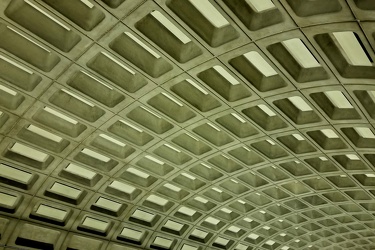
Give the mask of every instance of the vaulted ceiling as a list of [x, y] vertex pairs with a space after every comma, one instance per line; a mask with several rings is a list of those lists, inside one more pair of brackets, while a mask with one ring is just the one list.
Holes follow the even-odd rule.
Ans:
[[99, 249], [242, 250], [345, 249], [366, 250], [375, 249], [375, 71], [375, 0], [98, 0], [0, 0], [0, 247], [48, 249]]

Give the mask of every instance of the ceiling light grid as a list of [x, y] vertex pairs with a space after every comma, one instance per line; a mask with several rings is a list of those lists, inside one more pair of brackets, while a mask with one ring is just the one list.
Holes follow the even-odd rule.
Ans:
[[[0, 195], [0, 243], [18, 247], [100, 249], [237, 249], [370, 249], [374, 244], [374, 167], [373, 86], [374, 31], [370, 21], [358, 23], [354, 20], [372, 20], [373, 5], [365, 0], [306, 1], [208, 0], [100, 1], [84, 0], [56, 2], [48, 0], [17, 0], [1, 2], [0, 31], [4, 39], [0, 42], [0, 147], [1, 154]], [[28, 231], [43, 231], [42, 237]]]

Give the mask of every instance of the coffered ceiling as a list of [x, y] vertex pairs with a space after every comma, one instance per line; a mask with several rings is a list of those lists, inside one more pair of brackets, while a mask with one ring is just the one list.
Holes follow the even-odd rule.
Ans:
[[375, 59], [375, 0], [85, 0], [0, 0], [0, 248], [35, 249], [95, 249], [246, 250], [343, 249], [366, 250], [375, 249]]

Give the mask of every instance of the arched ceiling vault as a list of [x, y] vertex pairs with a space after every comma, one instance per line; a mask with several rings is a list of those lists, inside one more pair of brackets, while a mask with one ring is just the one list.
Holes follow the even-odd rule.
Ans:
[[375, 0], [65, 0], [0, 0], [0, 249], [6, 246], [37, 249], [80, 249], [253, 250], [342, 249], [365, 250], [375, 249], [375, 63]]

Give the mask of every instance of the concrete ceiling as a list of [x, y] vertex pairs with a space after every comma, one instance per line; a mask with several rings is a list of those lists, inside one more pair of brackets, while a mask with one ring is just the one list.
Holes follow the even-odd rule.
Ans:
[[240, 250], [347, 249], [364, 250], [375, 249], [375, 63], [375, 0], [138, 0], [0, 0], [0, 250], [6, 247], [49, 249], [107, 249]]

